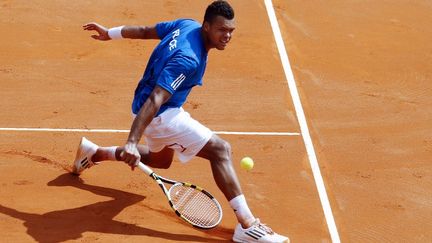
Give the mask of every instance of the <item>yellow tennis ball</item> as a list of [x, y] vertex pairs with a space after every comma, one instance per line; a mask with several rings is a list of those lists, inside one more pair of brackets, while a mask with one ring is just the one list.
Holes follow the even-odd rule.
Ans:
[[254, 160], [253, 162], [252, 158], [248, 157], [244, 157], [241, 161], [240, 164], [242, 169], [244, 169], [248, 171], [252, 169], [254, 165]]

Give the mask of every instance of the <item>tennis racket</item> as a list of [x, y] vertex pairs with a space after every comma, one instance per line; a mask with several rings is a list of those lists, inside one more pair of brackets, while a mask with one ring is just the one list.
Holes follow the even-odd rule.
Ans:
[[[210, 229], [216, 227], [220, 222], [222, 218], [222, 209], [219, 203], [210, 193], [195, 185], [184, 182], [179, 182], [165, 178], [156, 174], [154, 171], [140, 161], [137, 166], [158, 183], [168, 200], [169, 204], [176, 214], [178, 216], [193, 226], [202, 229]], [[165, 184], [169, 184], [172, 185], [168, 190]]]

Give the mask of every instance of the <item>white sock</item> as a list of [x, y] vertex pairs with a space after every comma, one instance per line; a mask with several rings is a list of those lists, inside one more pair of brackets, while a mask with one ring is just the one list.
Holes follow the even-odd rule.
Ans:
[[235, 213], [239, 222], [244, 224], [249, 223], [255, 221], [255, 218], [250, 210], [248, 206], [245, 198], [243, 194], [240, 195], [230, 200], [229, 202]]
[[117, 160], [115, 155], [116, 149], [119, 147], [117, 146], [110, 146], [112, 147], [107, 147], [108, 156], [108, 160], [115, 161]]

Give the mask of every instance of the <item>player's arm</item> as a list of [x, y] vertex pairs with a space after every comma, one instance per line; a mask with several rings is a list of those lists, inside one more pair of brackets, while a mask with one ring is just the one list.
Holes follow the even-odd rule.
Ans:
[[104, 26], [97, 23], [91, 22], [93, 23], [88, 23], [83, 26], [83, 29], [89, 31], [95, 31], [98, 33], [91, 36], [93, 38], [97, 40], [106, 41], [112, 39], [113, 35], [121, 35], [122, 38], [139, 39], [159, 39], [155, 26], [125, 26], [109, 29]]
[[132, 169], [136, 166], [135, 164], [138, 159], [140, 159], [140, 155], [137, 148], [137, 145], [143, 134], [145, 129], [150, 123], [157, 113], [162, 105], [170, 99], [171, 95], [168, 91], [163, 88], [157, 85], [146, 101], [135, 118], [132, 124], [131, 130], [129, 134], [127, 142], [125, 146], [123, 155], [122, 160], [131, 165]]
[[155, 26], [124, 26], [121, 31], [123, 38], [140, 39], [159, 39]]

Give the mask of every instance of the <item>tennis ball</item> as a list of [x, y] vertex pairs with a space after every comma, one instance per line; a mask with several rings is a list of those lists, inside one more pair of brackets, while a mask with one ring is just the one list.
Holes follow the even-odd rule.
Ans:
[[254, 160], [253, 162], [252, 158], [248, 157], [244, 157], [240, 162], [241, 168], [246, 170], [248, 171], [252, 169], [254, 165]]

